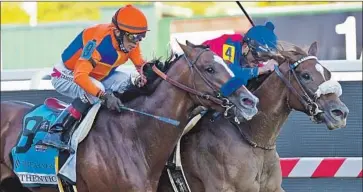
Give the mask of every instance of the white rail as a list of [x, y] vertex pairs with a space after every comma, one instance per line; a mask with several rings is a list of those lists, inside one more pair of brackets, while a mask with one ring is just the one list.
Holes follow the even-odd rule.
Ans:
[[[7, 70], [1, 71], [1, 91], [27, 90], [49, 89], [53, 89], [53, 88], [49, 81], [52, 68], [45, 68], [41, 69], [33, 69], [11, 70]], [[340, 81], [362, 81], [362, 61], [360, 60], [353, 61], [343, 60], [323, 60], [319, 62], [333, 72], [332, 73], [333, 79]], [[135, 68], [131, 65], [120, 66], [117, 70], [121, 70], [128, 73], [136, 73]]]

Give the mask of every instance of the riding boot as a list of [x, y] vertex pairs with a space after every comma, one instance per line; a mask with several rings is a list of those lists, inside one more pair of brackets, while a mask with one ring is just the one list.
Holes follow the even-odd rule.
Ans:
[[52, 146], [62, 151], [68, 151], [72, 153], [75, 152], [71, 149], [69, 141], [71, 136], [70, 130], [72, 130], [75, 125], [80, 123], [81, 119], [92, 105], [88, 102], [83, 102], [80, 98], [76, 98], [65, 110], [61, 112], [61, 113], [53, 124], [49, 129], [47, 134], [44, 139], [42, 143], [46, 145]]

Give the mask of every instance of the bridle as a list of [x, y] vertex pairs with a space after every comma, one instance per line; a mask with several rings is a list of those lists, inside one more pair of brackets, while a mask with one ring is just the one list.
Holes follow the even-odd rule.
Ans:
[[189, 67], [193, 74], [193, 69], [196, 69], [195, 70], [203, 80], [214, 92], [214, 96], [208, 93], [204, 93], [197, 90], [189, 87], [172, 79], [166, 75], [166, 74], [161, 71], [154, 65], [152, 66], [152, 70], [160, 77], [164, 80], [173, 85], [187, 92], [203, 99], [211, 101], [221, 106], [226, 109], [226, 112], [234, 106], [227, 98], [223, 97], [222, 96], [212, 84], [201, 72], [199, 68], [195, 65], [202, 54], [207, 51], [211, 51], [207, 47], [199, 52], [195, 60], [191, 62], [186, 56], [185, 54], [183, 55], [186, 60], [188, 63]]
[[[312, 60], [313, 59], [317, 61], [318, 64], [319, 62], [316, 56], [305, 56], [300, 59], [292, 64], [289, 64], [289, 80], [286, 79], [282, 73], [279, 68], [279, 66], [275, 66], [275, 70], [274, 70], [278, 76], [285, 84], [294, 95], [298, 98], [300, 102], [304, 107], [306, 111], [309, 116], [314, 116], [322, 112], [319, 108], [317, 102], [318, 97], [317, 94], [312, 91], [302, 84], [300, 80], [297, 76], [295, 70], [300, 64], [308, 60]], [[302, 95], [300, 95], [297, 91], [292, 85], [290, 79], [291, 74], [292, 74], [298, 84], [301, 91], [302, 91]]]
[[[319, 108], [317, 103], [316, 102], [318, 96], [309, 89], [304, 86], [300, 81], [296, 74], [295, 70], [297, 67], [299, 65], [305, 61], [313, 59], [317, 61], [317, 63], [319, 63], [317, 57], [313, 56], [305, 56], [300, 59], [292, 64], [289, 64], [289, 76], [288, 81], [282, 73], [279, 68], [279, 66], [275, 66], [275, 70], [274, 70], [280, 79], [282, 80], [292, 93], [296, 95], [301, 103], [305, 108], [305, 109], [310, 116], [314, 116], [322, 112]], [[253, 147], [256, 148], [260, 148], [266, 150], [272, 150], [276, 148], [276, 144], [264, 146], [266, 145], [260, 145], [253, 141], [243, 133], [243, 132], [236, 123], [230, 121], [239, 131], [244, 139]], [[302, 95], [299, 94], [296, 89], [292, 86], [290, 77], [291, 75], [292, 74], [298, 83], [299, 87], [302, 91]], [[289, 102], [287, 99], [287, 104], [290, 109], [292, 109], [291, 108], [288, 103]]]

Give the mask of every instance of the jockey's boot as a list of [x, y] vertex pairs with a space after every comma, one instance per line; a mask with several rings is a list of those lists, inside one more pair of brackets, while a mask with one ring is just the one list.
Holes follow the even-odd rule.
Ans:
[[61, 151], [67, 151], [73, 154], [73, 151], [70, 146], [69, 140], [71, 136], [70, 130], [77, 124], [81, 121], [81, 117], [85, 116], [85, 115], [88, 110], [92, 105], [88, 101], [86, 102], [82, 101], [80, 98], [76, 98], [64, 111], [62, 111], [50, 128], [42, 143], [46, 145], [52, 146], [59, 149]]

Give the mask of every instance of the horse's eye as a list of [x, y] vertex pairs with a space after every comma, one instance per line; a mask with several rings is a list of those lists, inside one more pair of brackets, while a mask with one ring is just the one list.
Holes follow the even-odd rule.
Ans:
[[209, 67], [204, 70], [208, 72], [209, 73], [213, 73], [211, 74], [215, 73], [215, 70], [211, 67]]
[[308, 73], [304, 73], [300, 76], [305, 80], [311, 80], [311, 78], [309, 74]]

